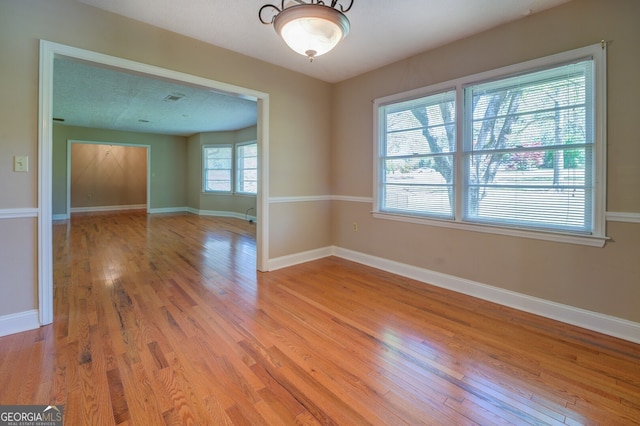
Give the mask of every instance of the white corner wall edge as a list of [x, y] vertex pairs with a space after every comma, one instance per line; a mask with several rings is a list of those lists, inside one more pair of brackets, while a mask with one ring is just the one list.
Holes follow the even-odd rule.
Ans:
[[294, 254], [271, 259], [269, 259], [268, 267], [268, 271], [272, 271], [319, 259], [331, 256], [334, 251], [332, 247], [327, 247]]
[[29, 310], [8, 315], [0, 316], [0, 337], [8, 335], [22, 332], [39, 328], [40, 326], [39, 315], [38, 310]]
[[640, 324], [630, 321], [542, 299], [457, 277], [401, 263], [338, 247], [331, 247], [332, 254], [339, 257], [429, 284], [537, 315], [573, 325], [640, 344]]

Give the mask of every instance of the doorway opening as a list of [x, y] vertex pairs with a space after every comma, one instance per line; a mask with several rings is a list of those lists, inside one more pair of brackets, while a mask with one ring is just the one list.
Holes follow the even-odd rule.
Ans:
[[203, 88], [230, 95], [254, 100], [257, 104], [257, 136], [259, 173], [258, 177], [256, 240], [256, 269], [260, 271], [268, 271], [268, 230], [269, 219], [267, 206], [268, 194], [268, 139], [269, 94], [258, 91], [146, 64], [41, 40], [40, 49], [38, 162], [39, 181], [38, 202], [39, 207], [38, 224], [38, 279], [39, 319], [42, 326], [53, 322], [53, 308], [52, 201], [53, 138], [52, 134], [53, 104], [54, 58], [61, 57], [84, 61], [88, 63], [150, 77]]

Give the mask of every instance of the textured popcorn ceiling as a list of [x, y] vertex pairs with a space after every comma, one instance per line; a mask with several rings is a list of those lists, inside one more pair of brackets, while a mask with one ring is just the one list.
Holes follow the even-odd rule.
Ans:
[[78, 61], [56, 57], [54, 61], [53, 119], [64, 119], [64, 125], [185, 136], [203, 132], [236, 130], [255, 125], [257, 120], [257, 102], [240, 97], [221, 94], [210, 90], [106, 68]]

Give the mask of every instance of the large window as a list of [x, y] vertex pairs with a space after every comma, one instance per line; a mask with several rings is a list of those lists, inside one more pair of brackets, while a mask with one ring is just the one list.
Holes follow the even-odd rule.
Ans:
[[257, 194], [257, 145], [254, 141], [249, 143], [239, 144], [236, 145], [236, 150], [237, 168], [236, 172], [237, 176], [236, 181], [236, 192], [243, 194]]
[[384, 125], [380, 170], [382, 174], [381, 199], [382, 209], [389, 212], [413, 214], [453, 219], [454, 215], [453, 200], [455, 177], [456, 128], [455, 91], [441, 93], [387, 105], [381, 108], [382, 118]]
[[232, 178], [233, 160], [232, 162], [233, 149], [232, 145], [212, 145], [203, 147], [204, 171], [203, 188], [204, 192], [232, 192]]
[[[253, 195], [257, 194], [257, 142], [249, 142], [247, 143], [240, 143], [233, 145], [207, 145], [203, 147], [203, 170], [203, 192], [224, 192], [231, 193], [235, 187], [235, 193]], [[234, 159], [234, 149], [235, 151], [235, 162]]]
[[503, 69], [464, 78], [411, 92], [376, 100], [376, 204], [374, 208], [378, 217], [431, 221], [438, 220], [439, 225], [459, 227], [487, 232], [509, 233], [509, 229], [537, 238], [559, 239], [558, 235], [578, 236], [581, 243], [600, 245], [604, 237], [604, 149], [605, 145], [604, 46], [598, 45]]

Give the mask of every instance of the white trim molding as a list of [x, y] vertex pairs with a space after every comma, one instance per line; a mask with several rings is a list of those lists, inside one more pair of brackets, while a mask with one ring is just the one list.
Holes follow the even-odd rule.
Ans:
[[118, 211], [141, 210], [147, 210], [147, 204], [140, 204], [138, 205], [125, 205], [105, 206], [83, 207], [76, 207], [70, 208], [70, 213], [89, 212], [103, 212]]
[[372, 204], [373, 202], [373, 197], [364, 197], [350, 196], [334, 195], [333, 197], [332, 195], [332, 200], [339, 201], [351, 202]]
[[185, 213], [189, 211], [189, 208], [185, 207], [166, 207], [162, 208], [152, 208], [148, 209], [148, 213], [151, 214], [174, 213]]
[[598, 313], [499, 288], [485, 284], [405, 264], [334, 246], [331, 250], [333, 255], [349, 260], [439, 287], [544, 317], [636, 343], [640, 343], [640, 323]]
[[30, 310], [7, 315], [0, 316], [0, 337], [30, 330], [36, 329], [40, 327], [39, 314], [37, 310]]
[[53, 109], [53, 68], [55, 52], [60, 48], [56, 46], [40, 40], [38, 96], [39, 96], [38, 121], [38, 202], [39, 209], [38, 228], [38, 264], [38, 305], [39, 320], [42, 325], [53, 323], [53, 285], [52, 218], [52, 207], [53, 145], [52, 127]]
[[272, 197], [268, 200], [270, 204], [281, 203], [295, 203], [304, 202], [327, 201], [341, 201], [363, 203], [367, 203], [371, 204], [374, 198], [370, 197], [347, 196], [339, 195], [318, 195], [316, 196], [292, 196]]
[[333, 197], [329, 195], [320, 195], [318, 196], [293, 196], [275, 197], [271, 197], [267, 200], [269, 204], [282, 203], [294, 203], [305, 202], [328, 201], [332, 201]]
[[327, 257], [334, 255], [332, 247], [327, 247], [280, 257], [271, 259], [269, 261], [269, 271], [272, 271], [307, 262]]
[[0, 219], [6, 219], [27, 218], [34, 218], [39, 216], [39, 212], [37, 208], [13, 208], [11, 209], [0, 209]]
[[618, 212], [614, 212], [606, 211], [606, 221], [617, 222], [640, 223], [640, 213]]

